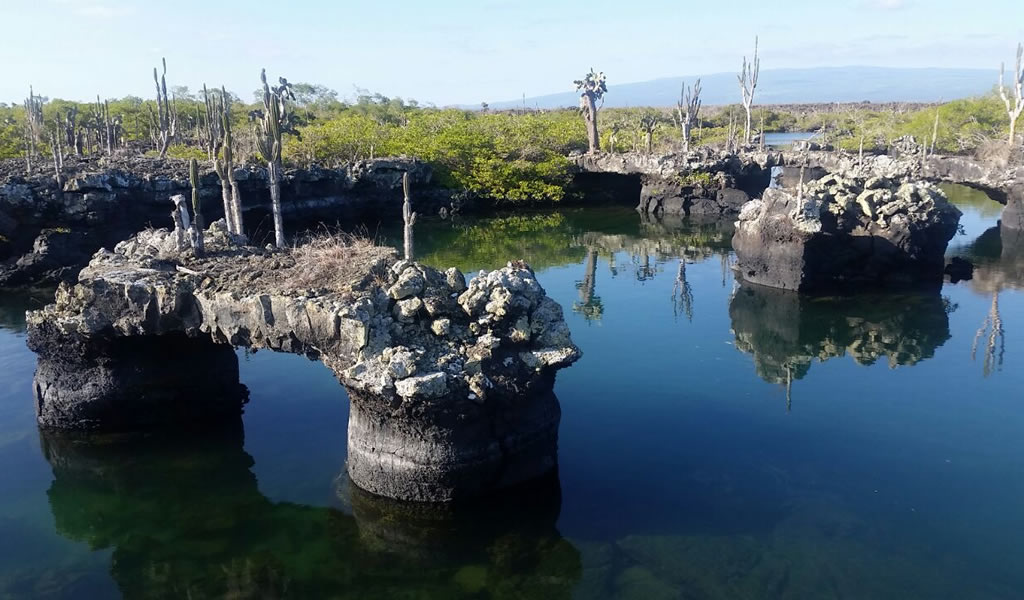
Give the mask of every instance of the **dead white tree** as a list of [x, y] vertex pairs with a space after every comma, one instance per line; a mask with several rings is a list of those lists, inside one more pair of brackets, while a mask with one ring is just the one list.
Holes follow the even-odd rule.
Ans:
[[1013, 103], [1007, 92], [1004, 82], [1005, 63], [1001, 64], [998, 90], [1006, 108], [1010, 122], [1008, 143], [1012, 146], [1015, 142], [1016, 122], [1024, 110], [1024, 59], [1024, 44], [1019, 43], [1017, 48], [1013, 82]]
[[751, 137], [751, 118], [754, 95], [758, 81], [760, 63], [758, 53], [758, 38], [755, 36], [755, 48], [752, 61], [748, 61], [744, 55], [741, 73], [737, 77], [741, 89], [743, 104], [746, 114], [746, 122], [745, 129], [744, 144], [749, 144]]
[[680, 94], [680, 98], [676, 107], [676, 117], [681, 129], [683, 141], [683, 149], [684, 153], [688, 153], [690, 148], [690, 142], [692, 130], [699, 117], [699, 113], [701, 106], [700, 94], [701, 92], [701, 80], [698, 78], [693, 86], [688, 88], [684, 81]]

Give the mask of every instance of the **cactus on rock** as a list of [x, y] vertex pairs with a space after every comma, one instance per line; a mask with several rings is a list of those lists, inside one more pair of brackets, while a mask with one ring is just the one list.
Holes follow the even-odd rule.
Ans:
[[275, 243], [278, 248], [283, 248], [285, 244], [281, 207], [280, 186], [282, 139], [282, 132], [289, 127], [289, 117], [286, 106], [286, 100], [295, 98], [290, 85], [285, 78], [279, 78], [279, 86], [270, 86], [267, 82], [265, 68], [261, 72], [261, 80], [263, 87], [263, 109], [255, 111], [250, 115], [258, 122], [258, 126], [254, 132], [258, 151], [268, 166], [268, 177], [272, 203], [275, 233]]
[[203, 237], [204, 223], [201, 210], [201, 201], [199, 191], [200, 181], [199, 177], [198, 164], [197, 160], [193, 158], [189, 160], [189, 178], [192, 189], [192, 204], [194, 217], [190, 234], [193, 249], [199, 257], [204, 253], [204, 241]]

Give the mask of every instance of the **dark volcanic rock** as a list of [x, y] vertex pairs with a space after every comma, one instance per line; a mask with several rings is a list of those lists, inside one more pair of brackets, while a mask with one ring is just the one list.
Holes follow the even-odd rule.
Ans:
[[743, 207], [732, 242], [738, 258], [737, 272], [743, 280], [771, 287], [809, 292], [818, 292], [832, 289], [874, 287], [898, 287], [941, 284], [946, 245], [956, 232], [961, 212], [947, 201], [941, 191], [929, 184], [895, 182], [882, 178], [846, 178], [830, 175], [807, 186], [802, 198], [779, 189], [767, 189], [762, 200], [754, 200]]
[[[248, 389], [239, 383], [238, 361], [232, 347], [181, 335], [129, 338], [113, 343], [99, 341], [68, 347], [42, 346], [33, 386], [39, 426], [49, 429], [83, 429], [134, 430], [175, 425], [237, 420], [248, 397]], [[77, 353], [73, 361], [65, 360], [70, 353]]]

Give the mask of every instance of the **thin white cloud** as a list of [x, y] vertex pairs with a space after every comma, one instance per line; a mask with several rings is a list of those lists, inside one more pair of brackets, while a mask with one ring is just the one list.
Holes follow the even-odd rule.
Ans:
[[863, 7], [881, 10], [899, 10], [907, 8], [912, 4], [911, 0], [862, 0], [860, 4]]
[[71, 13], [76, 16], [88, 18], [105, 19], [119, 18], [129, 16], [135, 14], [135, 9], [133, 6], [115, 1], [79, 0], [53, 0], [57, 4], [70, 8]]

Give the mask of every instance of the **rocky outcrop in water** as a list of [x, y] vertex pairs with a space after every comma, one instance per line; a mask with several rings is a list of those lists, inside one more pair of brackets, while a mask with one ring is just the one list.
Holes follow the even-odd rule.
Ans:
[[685, 154], [603, 153], [576, 155], [570, 157], [583, 174], [613, 174], [641, 177], [642, 185], [638, 211], [654, 216], [671, 215], [675, 216], [714, 217], [737, 215], [742, 205], [769, 185], [769, 169], [777, 160], [774, 155], [765, 153], [752, 157], [716, 152], [706, 149]]
[[818, 292], [835, 288], [900, 287], [942, 284], [945, 248], [957, 230], [961, 212], [949, 203], [942, 192], [931, 184], [894, 181], [879, 177], [845, 177], [829, 175], [806, 186], [796, 194], [780, 189], [768, 189], [762, 198], [747, 203], [740, 214], [732, 243], [738, 258], [737, 273], [746, 282], [802, 292]]
[[[848, 174], [863, 177], [881, 177], [889, 179], [954, 183], [981, 190], [994, 200], [1006, 206], [1002, 218], [1004, 226], [1017, 230], [1024, 230], [1024, 165], [1017, 156], [1007, 163], [996, 160], [985, 162], [962, 156], [934, 156], [922, 157], [917, 153], [907, 156], [870, 155], [863, 158], [840, 152], [785, 152], [778, 156], [778, 164], [791, 166], [794, 170], [803, 164], [811, 169], [824, 169], [831, 173]], [[786, 177], [795, 184], [796, 177]]]
[[[24, 164], [0, 160], [0, 287], [55, 284], [61, 281], [70, 282], [98, 248], [112, 246], [149, 225], [166, 223], [171, 207], [170, 196], [191, 193], [186, 160], [137, 157], [90, 160], [67, 159], [63, 189], [57, 189], [51, 173], [41, 173], [30, 178], [24, 177]], [[431, 189], [432, 169], [423, 162], [404, 158], [363, 160], [338, 169], [311, 168], [285, 170], [282, 179], [282, 211], [293, 224], [356, 218], [370, 214], [377, 216], [400, 213], [402, 173], [409, 172], [413, 187], [418, 188], [417, 209], [426, 214], [451, 201], [442, 191]], [[265, 169], [255, 165], [236, 169], [246, 220], [252, 229], [271, 209]], [[200, 176], [200, 194], [208, 220], [220, 217], [222, 204], [220, 182], [212, 170]]]
[[[100, 428], [151, 424], [155, 417], [145, 401], [134, 405], [129, 396], [141, 394], [138, 385], [117, 386], [123, 372], [144, 381], [147, 370], [134, 365], [153, 360], [132, 344], [185, 338], [196, 344], [264, 348], [307, 355], [334, 370], [351, 397], [348, 470], [354, 481], [365, 490], [391, 497], [418, 500], [447, 500], [516, 484], [554, 469], [560, 408], [551, 391], [555, 372], [580, 358], [558, 304], [547, 296], [529, 267], [520, 262], [466, 281], [461, 273], [394, 259], [393, 249], [364, 248], [350, 282], [341, 289], [311, 289], [292, 285], [299, 268], [293, 252], [276, 252], [238, 245], [219, 220], [206, 232], [207, 257], [178, 253], [172, 232], [148, 230], [94, 257], [75, 286], [61, 286], [54, 304], [28, 314], [28, 343], [42, 358], [35, 385], [40, 426], [54, 428]], [[194, 377], [187, 365], [178, 369], [182, 378]], [[161, 386], [173, 374], [157, 370]]]

